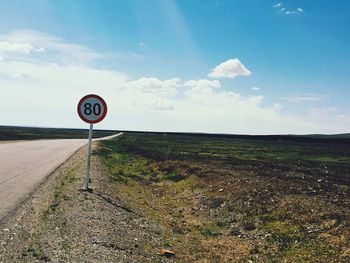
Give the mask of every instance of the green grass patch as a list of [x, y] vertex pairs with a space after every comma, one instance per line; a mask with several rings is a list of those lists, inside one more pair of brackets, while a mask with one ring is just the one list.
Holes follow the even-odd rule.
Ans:
[[304, 237], [299, 230], [299, 227], [290, 223], [291, 222], [284, 221], [280, 221], [276, 220], [278, 221], [273, 221], [265, 224], [261, 228], [272, 234], [272, 239], [277, 242], [279, 243], [280, 249], [281, 251], [288, 250], [291, 246], [297, 242], [300, 242]]
[[206, 237], [216, 237], [220, 235], [221, 235], [221, 234], [217, 227], [204, 227], [199, 230], [200, 234]]
[[24, 249], [21, 254], [22, 257], [26, 257], [31, 256], [37, 260], [47, 262], [51, 260], [46, 256], [40, 243], [38, 243], [33, 245], [32, 245]]
[[285, 252], [280, 258], [288, 262], [294, 261], [292, 262], [330, 262], [330, 258], [338, 262], [339, 258], [340, 251], [326, 242], [322, 240], [313, 240], [307, 242], [296, 244]]

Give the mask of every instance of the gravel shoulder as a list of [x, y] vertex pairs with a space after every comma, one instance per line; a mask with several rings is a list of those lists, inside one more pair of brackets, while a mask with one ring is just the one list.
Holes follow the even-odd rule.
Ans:
[[104, 175], [104, 167], [95, 155], [92, 160], [93, 192], [81, 192], [85, 170], [86, 154], [86, 147], [83, 147], [74, 155], [58, 168], [17, 210], [6, 222], [1, 222], [0, 243], [0, 263], [15, 262], [147, 262], [170, 262], [174, 259], [162, 257], [158, 254], [162, 240], [159, 234], [162, 230], [157, 224], [144, 217], [141, 211], [131, 209], [113, 194], [108, 177]]

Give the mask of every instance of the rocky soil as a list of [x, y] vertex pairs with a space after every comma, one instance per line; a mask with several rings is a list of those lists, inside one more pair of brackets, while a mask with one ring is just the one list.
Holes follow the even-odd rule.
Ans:
[[108, 177], [103, 175], [104, 169], [95, 156], [92, 161], [93, 192], [81, 192], [85, 170], [86, 147], [82, 149], [72, 157], [51, 175], [47, 181], [39, 187], [33, 195], [5, 220], [1, 223], [0, 240], [0, 263], [21, 262], [143, 262], [172, 262], [173, 259], [160, 255], [162, 239], [157, 233], [161, 231], [160, 226], [143, 216], [142, 211], [131, 209], [114, 195], [111, 194], [111, 186], [108, 182]]

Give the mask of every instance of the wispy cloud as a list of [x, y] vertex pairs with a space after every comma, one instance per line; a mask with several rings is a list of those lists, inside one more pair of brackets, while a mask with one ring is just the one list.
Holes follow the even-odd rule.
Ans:
[[44, 48], [40, 47], [37, 48], [32, 45], [25, 43], [20, 43], [4, 41], [1, 41], [0, 44], [0, 60], [2, 60], [4, 59], [4, 55], [10, 54], [11, 55], [27, 55], [33, 52], [44, 52], [45, 50]]
[[6, 34], [0, 35], [0, 61], [7, 57], [22, 55], [31, 55], [35, 53], [43, 52], [47, 53], [43, 56], [48, 61], [53, 61], [65, 64], [83, 64], [103, 59], [141, 59], [145, 58], [144, 56], [136, 53], [106, 52], [98, 52], [86, 46], [65, 41], [62, 39], [43, 32], [27, 29], [17, 29]]
[[290, 9], [283, 6], [283, 3], [279, 2], [281, 3], [278, 3], [274, 5], [273, 6], [274, 9], [277, 10], [278, 13], [281, 13], [287, 15], [291, 15], [301, 13], [305, 12], [304, 11], [304, 9], [300, 7], [298, 7], [295, 9]]
[[319, 94], [293, 94], [288, 96], [282, 97], [283, 99], [288, 100], [292, 102], [305, 102], [310, 101], [308, 102], [316, 101], [320, 101], [324, 100], [327, 96]]
[[323, 108], [313, 108], [309, 109], [309, 112], [310, 116], [314, 117], [323, 116], [337, 112], [339, 110], [335, 107], [327, 107]]
[[260, 89], [260, 87], [255, 86], [250, 89], [254, 91], [259, 91]]

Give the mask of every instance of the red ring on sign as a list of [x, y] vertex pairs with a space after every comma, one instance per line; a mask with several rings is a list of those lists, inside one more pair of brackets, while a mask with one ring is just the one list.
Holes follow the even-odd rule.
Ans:
[[[88, 123], [93, 124], [97, 123], [103, 120], [105, 117], [107, 113], [107, 105], [103, 98], [100, 97], [100, 96], [93, 94], [89, 94], [80, 99], [80, 100], [77, 106], [77, 111], [80, 118], [84, 121]], [[94, 120], [89, 120], [84, 117], [80, 111], [81, 106], [86, 99], [90, 99], [88, 98], [94, 98], [100, 101], [102, 104], [104, 108], [104, 112], [103, 113], [98, 119]]]

